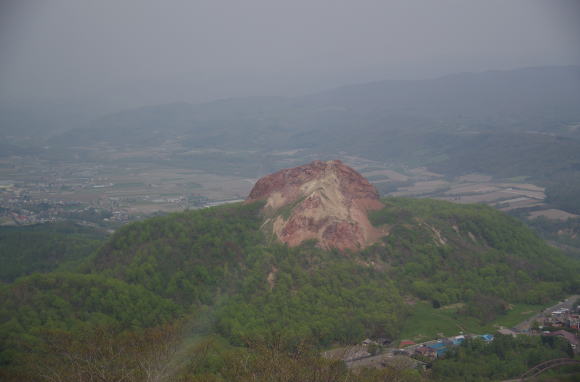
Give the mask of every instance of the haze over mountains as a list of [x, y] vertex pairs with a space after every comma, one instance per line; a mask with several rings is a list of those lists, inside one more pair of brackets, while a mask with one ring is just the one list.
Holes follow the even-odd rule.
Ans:
[[[119, 128], [129, 130], [141, 127], [141, 135], [149, 135], [159, 130], [168, 134], [179, 132], [200, 132], [203, 122], [214, 122], [208, 127], [231, 127], [233, 135], [238, 130], [250, 130], [242, 122], [262, 122], [252, 130], [259, 134], [261, 126], [282, 130], [296, 139], [293, 144], [300, 143], [299, 132], [330, 127], [339, 131], [341, 127], [362, 128], [382, 123], [384, 128], [392, 130], [407, 127], [396, 119], [419, 124], [430, 122], [430, 129], [449, 122], [457, 123], [457, 129], [492, 127], [510, 128], [519, 127], [529, 129], [538, 127], [553, 128], [559, 123], [577, 119], [579, 113], [576, 106], [579, 98], [580, 67], [542, 67], [503, 71], [458, 74], [430, 80], [382, 81], [342, 87], [319, 93], [298, 97], [261, 97], [235, 98], [202, 104], [173, 104], [145, 107], [121, 112], [97, 119], [91, 124], [93, 129], [101, 129], [102, 141], [114, 141], [110, 129]], [[99, 109], [96, 105], [90, 114], [79, 105], [52, 102], [43, 106], [41, 102], [29, 104], [4, 104], [2, 116], [3, 135], [25, 135], [31, 132], [40, 133], [42, 123], [45, 135], [53, 135], [64, 129], [74, 130], [74, 117], [80, 114], [95, 115]], [[241, 125], [223, 126], [219, 124], [233, 123], [237, 119]], [[85, 131], [85, 140], [96, 136]], [[358, 116], [363, 118], [354, 125], [350, 125]], [[20, 129], [10, 129], [19, 124]], [[325, 123], [319, 126], [316, 121]], [[388, 125], [392, 121], [396, 126]], [[81, 135], [76, 138], [82, 141]]]
[[547, 188], [548, 199], [558, 207], [570, 212], [580, 212], [580, 202], [575, 202], [573, 197], [580, 189], [580, 66], [523, 68], [515, 70], [457, 74], [430, 80], [384, 81], [348, 86], [301, 97], [259, 97], [235, 98], [200, 104], [177, 103], [132, 109], [91, 119], [95, 112], [64, 106], [40, 108], [36, 105], [12, 107], [5, 105], [0, 117], [3, 138], [1, 155], [30, 154], [50, 160], [95, 163], [145, 163], [255, 179], [274, 171], [313, 160], [328, 160], [349, 155], [391, 165], [422, 166], [446, 176], [480, 173], [500, 178], [525, 177], [534, 184]]
[[[580, 191], [580, 108], [580, 66], [527, 68], [516, 70], [458, 74], [430, 80], [376, 82], [339, 88], [316, 94], [299, 97], [261, 97], [237, 98], [196, 105], [181, 103], [146, 107], [119, 112], [96, 119], [86, 128], [70, 128], [61, 133], [66, 122], [52, 124], [58, 126], [46, 140], [39, 139], [37, 123], [23, 123], [19, 118], [30, 119], [35, 113], [4, 114], [15, 119], [2, 123], [21, 127], [12, 131], [5, 142], [23, 142], [24, 136], [33, 136], [40, 156], [63, 158], [70, 157], [91, 161], [109, 161], [108, 151], [136, 151], [123, 159], [205, 170], [218, 173], [256, 178], [281, 168], [303, 163], [305, 158], [326, 160], [345, 155], [356, 156], [376, 161], [415, 166], [425, 166], [441, 174], [453, 176], [476, 172], [504, 178], [523, 176], [547, 189], [552, 200], [568, 200], [566, 210], [580, 211], [579, 206], [557, 193]], [[2, 151], [6, 154], [13, 153], [18, 147], [11, 146]], [[145, 153], [146, 148], [158, 150], [157, 154]]]
[[[176, 104], [155, 106], [126, 111], [95, 120], [90, 130], [70, 132], [58, 138], [64, 142], [83, 144], [101, 141], [113, 144], [128, 144], [155, 138], [173, 138], [177, 135], [185, 139], [185, 144], [191, 147], [211, 146], [222, 148], [266, 148], [270, 149], [314, 147], [322, 149], [336, 149], [365, 150], [370, 142], [383, 145], [392, 139], [376, 141], [378, 133], [390, 132], [399, 135], [429, 132], [465, 133], [470, 131], [485, 132], [532, 131], [575, 134], [565, 130], [565, 125], [580, 118], [577, 106], [580, 99], [580, 67], [544, 67], [517, 70], [459, 74], [431, 80], [403, 81], [385, 81], [344, 87], [317, 94], [294, 98], [276, 97], [261, 97], [223, 100], [200, 105]], [[354, 135], [360, 138], [353, 142]]]

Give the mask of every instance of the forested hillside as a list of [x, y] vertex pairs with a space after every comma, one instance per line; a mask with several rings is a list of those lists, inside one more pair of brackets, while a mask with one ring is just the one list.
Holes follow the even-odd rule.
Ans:
[[[415, 308], [406, 301], [428, 301], [434, 308], [458, 302], [465, 304], [459, 314], [488, 323], [504, 314], [512, 303], [546, 303], [580, 289], [580, 265], [547, 245], [521, 223], [488, 207], [458, 205], [439, 201], [390, 198], [384, 200], [385, 208], [372, 214], [373, 224], [382, 226], [390, 233], [382, 241], [362, 251], [322, 251], [312, 241], [293, 248], [265, 241], [259, 228], [262, 224], [261, 203], [239, 204], [173, 214], [127, 225], [117, 232], [74, 273], [46, 273], [25, 277], [0, 288], [0, 336], [3, 372], [6, 376], [27, 375], [28, 380], [36, 380], [29, 362], [49, 357], [66, 365], [66, 354], [74, 349], [83, 354], [91, 353], [82, 343], [94, 333], [105, 333], [103, 341], [122, 348], [127, 336], [147, 337], [156, 328], [167, 334], [158, 346], [170, 341], [175, 352], [168, 355], [173, 375], [189, 376], [187, 380], [228, 380], [228, 368], [235, 363], [244, 376], [240, 354], [252, 354], [255, 369], [268, 373], [267, 357], [284, 357], [280, 351], [290, 352], [298, 369], [305, 361], [319, 368], [320, 372], [345, 376], [347, 371], [328, 361], [316, 360], [315, 349], [333, 344], [356, 343], [369, 336], [397, 339], [407, 318]], [[171, 332], [168, 328], [180, 318], [186, 323]], [[127, 365], [134, 364], [128, 359], [141, 353], [134, 349], [127, 352]], [[142, 369], [135, 365], [133, 375], [141, 375]], [[382, 376], [368, 374], [369, 381]], [[146, 347], [139, 351], [153, 351]]]
[[[479, 303], [477, 299], [486, 296], [496, 300], [533, 303], [544, 303], [566, 290], [573, 290], [580, 286], [577, 271], [579, 266], [546, 244], [522, 223], [489, 207], [481, 205], [462, 205], [426, 199], [405, 199], [393, 198], [385, 200], [386, 208], [371, 215], [377, 225], [384, 223], [390, 226], [390, 235], [384, 238], [385, 247], [378, 246], [367, 251], [382, 256], [390, 264], [396, 264], [398, 268], [397, 276], [400, 286], [404, 285], [416, 295], [432, 301], [434, 305], [444, 305], [458, 301], [472, 301], [474, 306], [484, 307], [492, 305]], [[478, 315], [482, 312], [472, 312]]]
[[104, 242], [106, 234], [100, 230], [71, 223], [51, 223], [17, 227], [4, 226], [0, 227], [0, 275], [0, 281], [9, 282], [21, 276], [36, 272], [48, 272], [58, 268], [62, 269], [73, 268], [78, 265]]

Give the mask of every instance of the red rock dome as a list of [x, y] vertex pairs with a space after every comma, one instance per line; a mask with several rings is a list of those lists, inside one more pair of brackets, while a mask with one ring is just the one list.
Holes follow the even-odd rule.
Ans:
[[267, 201], [263, 211], [266, 217], [265, 228], [269, 230], [280, 240], [290, 246], [296, 246], [306, 240], [315, 239], [322, 248], [332, 248], [358, 250], [376, 241], [385, 234], [369, 222], [366, 212], [383, 208], [377, 190], [361, 175], [338, 160], [328, 161], [315, 161], [309, 164], [289, 169], [285, 169], [264, 177], [257, 181], [246, 202], [261, 200]]

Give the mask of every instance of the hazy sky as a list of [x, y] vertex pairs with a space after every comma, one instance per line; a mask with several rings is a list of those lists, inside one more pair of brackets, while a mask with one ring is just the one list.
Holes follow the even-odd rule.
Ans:
[[116, 105], [128, 106], [179, 101], [195, 102], [244, 95], [289, 95], [306, 93], [345, 84], [385, 79], [423, 78], [458, 72], [546, 65], [580, 65], [580, 1], [538, 0], [423, 0], [283, 0], [0, 0], [0, 98], [102, 99]]

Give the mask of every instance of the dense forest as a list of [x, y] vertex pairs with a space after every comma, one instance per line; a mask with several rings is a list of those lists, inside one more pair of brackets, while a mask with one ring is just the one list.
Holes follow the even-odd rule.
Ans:
[[386, 208], [370, 216], [376, 224], [386, 223], [390, 225], [391, 234], [384, 238], [385, 246], [374, 247], [362, 253], [363, 257], [367, 253], [379, 254], [389, 261], [398, 265], [398, 285], [403, 288], [407, 287], [415, 296], [432, 301], [435, 307], [459, 301], [474, 301], [476, 306], [489, 305], [476, 303], [476, 299], [485, 296], [493, 299], [515, 302], [544, 303], [564, 292], [578, 289], [577, 264], [546, 244], [522, 223], [489, 207], [482, 205], [465, 206], [427, 199], [411, 199], [391, 198], [385, 200]]
[[[438, 201], [390, 198], [384, 200], [385, 209], [373, 213], [370, 219], [390, 232], [382, 241], [360, 252], [322, 251], [312, 241], [295, 248], [266, 242], [260, 230], [262, 203], [237, 204], [172, 214], [126, 225], [94, 249], [96, 242], [79, 251], [73, 266], [53, 272], [32, 262], [29, 269], [17, 270], [11, 277], [42, 271], [0, 286], [0, 369], [7, 380], [50, 380], [42, 375], [61, 375], [61, 380], [98, 380], [88, 376], [96, 370], [125, 374], [104, 380], [149, 380], [144, 375], [162, 375], [185, 381], [307, 380], [318, 381], [348, 380], [350, 373], [342, 363], [320, 359], [320, 349], [359, 342], [366, 337], [398, 339], [407, 318], [414, 308], [407, 300], [425, 301], [435, 308], [462, 302], [459, 314], [488, 324], [504, 314], [512, 303], [545, 304], [580, 289], [580, 264], [547, 245], [519, 221], [485, 206], [467, 206]], [[425, 378], [416, 371], [367, 371], [356, 380], [378, 381], [390, 377], [411, 381]], [[40, 259], [53, 248], [48, 244], [29, 256]], [[277, 379], [269, 379], [279, 363], [285, 364]], [[76, 238], [72, 234], [70, 243], [63, 243], [63, 252], [74, 247]], [[435, 375], [446, 375], [445, 366], [434, 366]], [[10, 241], [0, 242], [5, 252], [10, 249]], [[61, 367], [39, 370], [50, 363]]]
[[29, 226], [4, 226], [0, 227], [0, 270], [0, 281], [10, 282], [21, 276], [35, 272], [47, 272], [58, 269], [62, 270], [71, 267], [88, 256], [100, 246], [106, 235], [100, 230], [67, 222], [40, 224]]

